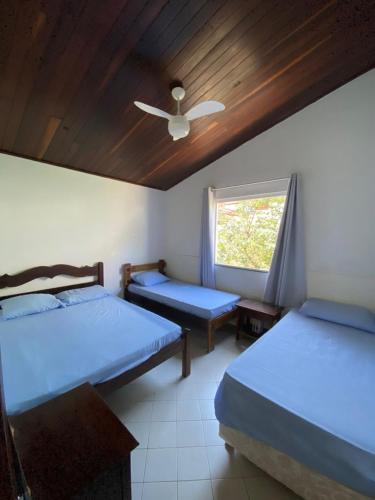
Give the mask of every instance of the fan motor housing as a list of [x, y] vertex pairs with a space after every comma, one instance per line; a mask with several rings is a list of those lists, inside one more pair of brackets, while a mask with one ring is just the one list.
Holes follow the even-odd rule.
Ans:
[[168, 122], [168, 130], [170, 134], [174, 140], [180, 139], [187, 136], [190, 130], [190, 126], [189, 122], [185, 116], [181, 115], [172, 116]]
[[185, 96], [185, 91], [181, 86], [177, 86], [173, 88], [171, 92], [172, 93], [172, 97], [177, 101], [181, 101]]

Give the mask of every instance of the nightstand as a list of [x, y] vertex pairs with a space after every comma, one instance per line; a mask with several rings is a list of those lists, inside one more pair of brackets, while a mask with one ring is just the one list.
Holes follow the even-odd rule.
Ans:
[[238, 310], [237, 331], [236, 338], [239, 339], [240, 332], [245, 319], [257, 319], [270, 325], [270, 327], [274, 325], [281, 317], [282, 308], [258, 301], [248, 299], [244, 299], [236, 304]]

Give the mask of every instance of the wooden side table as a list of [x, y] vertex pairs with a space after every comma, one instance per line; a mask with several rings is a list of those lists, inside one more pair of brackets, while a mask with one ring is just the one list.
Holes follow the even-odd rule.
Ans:
[[15, 446], [27, 486], [33, 500], [60, 500], [77, 499], [104, 500], [108, 499], [119, 500], [131, 500], [130, 453], [139, 444], [89, 383], [86, 383], [60, 396], [17, 416], [8, 417], [12, 429]]
[[236, 337], [238, 341], [243, 322], [245, 318], [252, 319], [257, 319], [263, 321], [268, 322], [272, 325], [276, 323], [281, 317], [282, 308], [258, 301], [248, 299], [244, 299], [236, 304], [238, 309], [237, 332]]

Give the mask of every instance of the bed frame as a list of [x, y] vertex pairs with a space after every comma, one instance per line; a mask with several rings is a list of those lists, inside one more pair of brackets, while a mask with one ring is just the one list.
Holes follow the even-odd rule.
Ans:
[[25, 294], [44, 293], [56, 294], [66, 290], [86, 287], [98, 284], [103, 286], [104, 282], [104, 271], [102, 262], [98, 262], [97, 264], [90, 266], [77, 267], [72, 265], [60, 264], [49, 266], [40, 266], [28, 269], [14, 275], [5, 274], [0, 276], [0, 289], [9, 288], [20, 286], [36, 279], [51, 279], [58, 276], [83, 277], [92, 277], [96, 279], [87, 282], [46, 289], [30, 291], [3, 296], [0, 296], [0, 300]]
[[219, 328], [233, 319], [237, 317], [238, 313], [236, 308], [231, 311], [218, 316], [212, 319], [206, 319], [200, 318], [192, 314], [178, 310], [174, 308], [145, 297], [130, 292], [128, 288], [132, 282], [131, 273], [136, 272], [158, 269], [160, 273], [165, 274], [166, 263], [164, 259], [157, 262], [138, 265], [133, 265], [129, 263], [125, 264], [123, 269], [124, 277], [124, 298], [129, 301], [137, 304], [156, 313], [182, 324], [188, 323], [207, 330], [207, 353], [211, 352], [215, 347], [214, 339], [215, 331]]
[[24, 487], [22, 479], [22, 475], [17, 458], [17, 455], [14, 446], [12, 435], [5, 408], [2, 371], [1, 366], [1, 354], [0, 357], [0, 498], [3, 500], [14, 500], [21, 497], [24, 492]]
[[[6, 288], [19, 286], [36, 279], [45, 278], [52, 278], [63, 275], [74, 277], [92, 277], [95, 279], [88, 282], [45, 289], [13, 294], [12, 295], [0, 296], [0, 300], [25, 294], [26, 293], [48, 293], [55, 294], [66, 290], [91, 286], [96, 284], [103, 285], [104, 283], [103, 263], [100, 262], [92, 266], [77, 267], [63, 264], [35, 267], [14, 275], [3, 274], [0, 278], [0, 290]], [[181, 352], [182, 354], [182, 377], [190, 376], [191, 364], [189, 330], [185, 329], [181, 334], [180, 338], [164, 347], [145, 361], [133, 368], [108, 381], [95, 385], [96, 390], [103, 395], [131, 382], [171, 357]]]
[[371, 500], [370, 497], [361, 494], [311, 469], [269, 445], [263, 442], [257, 440], [241, 432], [220, 423], [219, 430], [219, 435], [224, 439], [227, 449], [235, 448], [251, 462], [286, 486], [304, 499], [309, 500]]

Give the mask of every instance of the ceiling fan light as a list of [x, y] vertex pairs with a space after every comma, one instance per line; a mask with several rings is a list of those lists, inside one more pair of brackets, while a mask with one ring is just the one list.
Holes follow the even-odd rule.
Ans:
[[177, 86], [172, 89], [172, 96], [177, 102], [177, 115], [172, 115], [162, 110], [138, 101], [134, 101], [134, 104], [139, 108], [147, 113], [160, 117], [168, 119], [168, 131], [174, 141], [181, 139], [188, 136], [190, 129], [190, 121], [216, 113], [225, 109], [225, 106], [220, 102], [212, 100], [204, 101], [194, 106], [186, 114], [181, 114], [180, 105], [181, 100], [185, 97], [185, 90], [181, 87]]
[[189, 132], [190, 126], [188, 121], [185, 116], [181, 115], [175, 115], [170, 118], [168, 122], [168, 130], [170, 134], [175, 140], [183, 138], [187, 136]]

